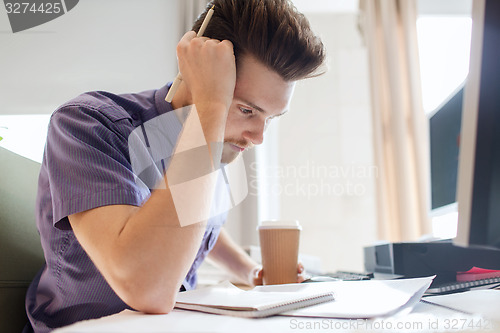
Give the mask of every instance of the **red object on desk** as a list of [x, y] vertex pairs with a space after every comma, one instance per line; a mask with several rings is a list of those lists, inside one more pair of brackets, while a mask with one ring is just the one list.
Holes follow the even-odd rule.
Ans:
[[457, 272], [457, 282], [473, 281], [491, 278], [500, 277], [500, 270], [496, 270], [477, 268], [479, 267], [474, 267], [469, 270], [470, 271], [462, 272]]

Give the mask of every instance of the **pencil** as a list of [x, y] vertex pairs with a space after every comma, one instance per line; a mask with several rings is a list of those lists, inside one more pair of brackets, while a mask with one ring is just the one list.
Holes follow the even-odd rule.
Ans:
[[[171, 103], [172, 100], [182, 80], [182, 78], [181, 73], [178, 73], [171, 86], [164, 100], [170, 103]], [[214, 7], [213, 5], [207, 13], [197, 34], [197, 37], [202, 37], [214, 12]]]

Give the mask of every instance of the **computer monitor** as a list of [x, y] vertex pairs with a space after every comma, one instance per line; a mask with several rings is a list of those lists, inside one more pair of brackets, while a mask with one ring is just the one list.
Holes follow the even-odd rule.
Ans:
[[464, 99], [463, 103], [457, 189], [458, 213], [458, 229], [454, 244], [462, 246], [479, 246], [500, 249], [500, 59], [500, 0], [474, 0], [472, 14], [473, 19], [470, 64], [469, 74], [464, 90]]
[[439, 217], [449, 213], [456, 213], [457, 209], [456, 198], [456, 193], [458, 170], [458, 165], [459, 147], [462, 113], [464, 84], [461, 84], [448, 98], [429, 115], [430, 150], [431, 198], [431, 217]]

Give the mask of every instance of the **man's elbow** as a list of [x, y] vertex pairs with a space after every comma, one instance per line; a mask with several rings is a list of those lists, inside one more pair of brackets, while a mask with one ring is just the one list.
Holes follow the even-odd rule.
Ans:
[[142, 274], [138, 272], [126, 274], [115, 274], [111, 285], [116, 294], [129, 306], [134, 309], [141, 312], [155, 314], [164, 314], [168, 313], [174, 308], [176, 297], [179, 291], [179, 286], [175, 283], [169, 283], [163, 279], [159, 278], [152, 278], [151, 276]]
[[139, 300], [135, 302], [136, 304], [132, 308], [138, 311], [149, 314], [166, 314], [170, 313], [173, 309], [175, 305], [175, 299], [173, 300], [164, 300], [156, 302], [151, 302]]
[[132, 308], [136, 310], [144, 313], [153, 314], [166, 314], [172, 311], [175, 305], [175, 301], [177, 292], [173, 292], [172, 290], [141, 290], [138, 288], [133, 292], [128, 292], [124, 295], [123, 300]]
[[[144, 266], [140, 267], [129, 265], [111, 265], [108, 265], [108, 279], [112, 288], [115, 292], [127, 305], [136, 310], [141, 312], [155, 314], [164, 314], [168, 313], [174, 308], [176, 298], [180, 288], [181, 282], [180, 278], [166, 274], [169, 272], [148, 269]], [[119, 260], [113, 262], [124, 262]]]

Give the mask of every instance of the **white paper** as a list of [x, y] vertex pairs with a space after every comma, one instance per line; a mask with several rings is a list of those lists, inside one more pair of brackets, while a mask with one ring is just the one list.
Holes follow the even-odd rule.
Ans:
[[281, 290], [273, 292], [261, 292], [257, 290], [250, 290], [246, 291], [234, 286], [228, 282], [211, 287], [182, 292], [177, 295], [176, 302], [187, 304], [192, 304], [224, 308], [250, 308], [259, 310], [269, 306], [281, 304], [313, 296], [318, 293], [310, 293], [306, 290], [302, 291], [293, 291]]
[[411, 310], [431, 284], [433, 277], [426, 277], [424, 278], [385, 280], [343, 281], [297, 284], [255, 287], [255, 290], [266, 291], [275, 291], [282, 290], [293, 291], [294, 288], [302, 292], [315, 293], [330, 291], [335, 292], [335, 301], [316, 305], [282, 314], [282, 315], [293, 316], [339, 318], [347, 318], [351, 319], [364, 318], [371, 318], [392, 315], [404, 309]]
[[473, 290], [468, 292], [426, 297], [425, 300], [436, 304], [472, 314], [480, 314], [487, 318], [500, 322], [500, 290]]
[[[283, 300], [295, 297], [331, 292], [335, 293], [335, 301], [320, 304], [284, 313], [281, 315], [293, 316], [339, 318], [347, 318], [351, 319], [380, 317], [392, 315], [405, 309], [410, 311], [431, 284], [433, 277], [390, 280], [344, 281], [260, 286], [248, 291], [243, 291], [226, 283], [219, 285], [189, 292], [180, 293], [177, 298], [178, 302], [233, 306], [258, 306], [264, 304], [275, 297], [276, 293], [283, 295]], [[244, 298], [245, 294], [251, 298]], [[266, 297], [268, 292], [270, 297]], [[252, 304], [248, 303], [252, 300]]]

